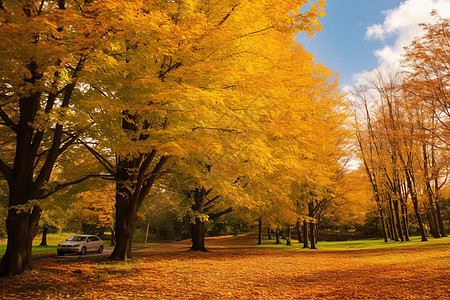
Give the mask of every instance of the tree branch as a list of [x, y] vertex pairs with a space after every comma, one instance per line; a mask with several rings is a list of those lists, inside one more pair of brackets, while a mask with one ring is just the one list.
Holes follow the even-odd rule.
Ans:
[[148, 194], [154, 182], [161, 170], [163, 166], [169, 158], [169, 156], [162, 156], [151, 173], [150, 177], [146, 180], [141, 190], [138, 200], [138, 208], [142, 204], [145, 198]]
[[45, 189], [40, 190], [37, 199], [44, 199], [62, 189], [69, 186], [80, 183], [88, 179], [93, 178], [101, 178], [105, 175], [97, 174], [90, 174], [92, 175], [87, 175], [79, 179], [69, 182], [61, 184], [57, 184], [55, 187], [50, 190], [43, 190]]
[[0, 160], [0, 171], [5, 177], [8, 182], [9, 183], [12, 177], [12, 170], [1, 158]]
[[204, 206], [206, 207], [213, 202], [222, 195], [218, 195], [216, 196], [207, 202], [206, 202]]
[[230, 207], [225, 210], [219, 213], [214, 214], [210, 215], [209, 216], [209, 220], [214, 220], [220, 217], [233, 211], [232, 207]]
[[0, 116], [3, 120], [4, 121], [6, 126], [7, 126], [16, 133], [17, 133], [18, 128], [17, 124], [14, 123], [9, 117], [3, 109], [4, 108], [0, 107]]
[[115, 168], [106, 158], [97, 151], [88, 145], [83, 140], [79, 139], [79, 140], [97, 160], [110, 174], [116, 175]]

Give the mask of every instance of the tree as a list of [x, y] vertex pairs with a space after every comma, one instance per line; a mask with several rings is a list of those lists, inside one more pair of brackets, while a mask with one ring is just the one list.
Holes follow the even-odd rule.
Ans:
[[0, 16], [2, 23], [1, 32], [1, 83], [0, 112], [2, 132], [8, 131], [3, 136], [10, 146], [3, 146], [0, 162], [0, 170], [8, 183], [9, 191], [8, 216], [6, 222], [8, 233], [8, 245], [0, 265], [0, 275], [19, 274], [31, 268], [31, 243], [36, 234], [41, 211], [38, 201], [69, 185], [87, 178], [87, 175], [72, 182], [66, 182], [59, 184], [49, 184], [52, 180], [52, 171], [58, 159], [83, 133], [91, 125], [89, 116], [79, 111], [74, 115], [80, 94], [80, 82], [86, 82], [93, 70], [101, 65], [108, 66], [102, 51], [97, 51], [115, 29], [108, 14], [99, 13], [105, 3], [79, 3], [62, 1], [45, 3], [44, 1], [2, 1]]

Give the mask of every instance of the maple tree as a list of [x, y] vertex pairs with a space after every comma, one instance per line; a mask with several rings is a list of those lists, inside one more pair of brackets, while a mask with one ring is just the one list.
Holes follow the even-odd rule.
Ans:
[[62, 153], [67, 150], [90, 125], [90, 117], [79, 110], [74, 116], [75, 101], [80, 95], [77, 84], [89, 77], [89, 71], [103, 65], [102, 52], [97, 50], [113, 30], [108, 24], [109, 15], [97, 13], [103, 4], [88, 1], [81, 3], [69, 1], [48, 2], [44, 1], [2, 1], [0, 10], [1, 26], [1, 99], [0, 114], [4, 136], [9, 143], [3, 146], [0, 169], [9, 186], [8, 216], [6, 221], [8, 233], [8, 245], [0, 265], [0, 275], [19, 274], [31, 267], [31, 244], [37, 230], [41, 210], [37, 201], [72, 183], [68, 182], [57, 185], [50, 185], [53, 167]]
[[[272, 80], [269, 72], [275, 70], [276, 66], [272, 60], [281, 61], [275, 48], [287, 51], [291, 46], [293, 39], [292, 33], [302, 30], [313, 32], [317, 26], [315, 19], [320, 14], [323, 4], [313, 6], [307, 13], [287, 15], [269, 12], [266, 8], [277, 3], [269, 1], [266, 6], [246, 2], [236, 3], [232, 1], [214, 5], [193, 1], [190, 6], [180, 2], [160, 2], [158, 6], [147, 8], [161, 10], [171, 17], [167, 27], [174, 28], [175, 35], [164, 32], [157, 32], [157, 39], [141, 41], [141, 35], [134, 36], [137, 40], [121, 46], [118, 52], [125, 50], [126, 56], [119, 59], [119, 75], [126, 74], [121, 80], [122, 84], [114, 98], [119, 99], [113, 110], [123, 112], [122, 128], [129, 138], [122, 141], [122, 146], [114, 146], [119, 156], [117, 171], [118, 184], [123, 183], [116, 196], [116, 211], [127, 215], [116, 218], [118, 228], [126, 228], [122, 238], [116, 230], [118, 241], [125, 241], [121, 247], [117, 245], [112, 257], [124, 259], [131, 256], [131, 241], [135, 228], [137, 212], [156, 178], [165, 172], [175, 172], [182, 175], [172, 177], [172, 185], [178, 189], [180, 194], [196, 193], [197, 204], [193, 211], [205, 216], [202, 206], [209, 186], [219, 193], [221, 199], [231, 199], [238, 204], [250, 199], [248, 194], [241, 192], [235, 180], [239, 177], [249, 180], [249, 176], [230, 175], [253, 150], [259, 148], [259, 158], [268, 157], [263, 144], [256, 133], [263, 131], [260, 123], [258, 110], [265, 112], [274, 102], [267, 104], [269, 97], [260, 91], [263, 80]], [[276, 8], [281, 12], [297, 11], [302, 4], [290, 2]], [[99, 84], [103, 97], [111, 96], [103, 79]], [[196, 232], [203, 232], [201, 218], [195, 217], [192, 222], [200, 227]], [[140, 48], [142, 43], [157, 43], [159, 48]], [[231, 207], [224, 207], [222, 211], [213, 213], [217, 217], [231, 211]], [[160, 171], [167, 161], [173, 163], [172, 170]], [[232, 149], [245, 144], [238, 157]], [[148, 56], [155, 57], [156, 63], [142, 60]], [[244, 133], [238, 129], [242, 126], [252, 129]], [[152, 160], [160, 161], [150, 168]], [[208, 167], [217, 172], [208, 172]], [[167, 43], [160, 46], [162, 39]], [[120, 167], [121, 157], [124, 165]], [[164, 34], [165, 39], [158, 38]]]
[[[6, 132], [0, 168], [9, 185], [9, 208], [7, 224], [22, 224], [14, 228], [8, 225], [8, 249], [1, 263], [1, 274], [18, 274], [31, 267], [31, 242], [35, 235], [41, 211], [38, 201], [65, 187], [94, 176], [90, 175], [58, 184], [53, 182], [59, 178], [67, 179], [66, 175], [56, 176], [54, 171], [64, 153], [81, 144], [95, 157], [108, 173], [95, 176], [116, 180], [116, 217], [115, 222], [116, 245], [111, 258], [124, 259], [132, 257], [131, 247], [139, 210], [157, 180], [164, 178], [164, 188], [177, 190], [183, 213], [190, 216], [195, 250], [204, 250], [204, 222], [240, 208], [252, 210], [260, 216], [276, 210], [275, 223], [290, 226], [298, 221], [299, 213], [290, 194], [293, 181], [311, 182], [318, 191], [330, 191], [338, 167], [342, 118], [342, 100], [337, 89], [337, 79], [323, 66], [313, 62], [313, 57], [294, 41], [294, 34], [303, 31], [310, 35], [321, 28], [317, 18], [323, 15], [324, 1], [314, 2], [305, 10], [306, 1], [222, 1], [192, 1], [57, 1], [2, 1], [2, 9], [2, 74], [1, 131]], [[315, 223], [313, 213], [308, 220]]]

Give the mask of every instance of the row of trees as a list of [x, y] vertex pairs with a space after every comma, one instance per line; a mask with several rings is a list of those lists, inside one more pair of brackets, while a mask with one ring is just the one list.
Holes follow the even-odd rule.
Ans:
[[393, 67], [373, 72], [366, 77], [366, 85], [361, 86], [355, 93], [359, 105], [356, 116], [357, 122], [357, 137], [362, 158], [366, 172], [372, 186], [374, 197], [382, 224], [385, 240], [408, 241], [410, 224], [408, 209], [412, 205], [418, 230], [423, 241], [427, 241], [427, 226], [434, 238], [446, 236], [445, 222], [441, 213], [442, 200], [447, 197], [445, 189], [448, 184], [449, 170], [449, 127], [450, 115], [449, 111], [450, 61], [450, 20], [436, 16], [436, 22], [432, 24], [422, 24], [426, 34], [416, 40], [408, 47], [402, 63], [404, 67], [403, 72]]
[[308, 1], [242, 0], [210, 1], [200, 0], [178, 1], [152, 0], [136, 1], [0, 0], [0, 71], [1, 75], [0, 92], [1, 142], [0, 171], [8, 186], [7, 248], [0, 264], [0, 275], [19, 274], [31, 267], [31, 245], [37, 231], [43, 208], [42, 201], [75, 184], [96, 178], [115, 182], [115, 226], [116, 242], [112, 259], [126, 259], [132, 257], [131, 246], [139, 211], [150, 192], [171, 200], [181, 215], [189, 216], [194, 250], [204, 250], [204, 223], [237, 209], [242, 215], [264, 217], [277, 222], [295, 223], [301, 215], [311, 223], [315, 217], [305, 209], [333, 196], [347, 133], [342, 128], [346, 114], [337, 86], [337, 78], [294, 41], [294, 35], [302, 31], [311, 36], [321, 27], [317, 17], [323, 16], [324, 1], [319, 0], [306, 7]]

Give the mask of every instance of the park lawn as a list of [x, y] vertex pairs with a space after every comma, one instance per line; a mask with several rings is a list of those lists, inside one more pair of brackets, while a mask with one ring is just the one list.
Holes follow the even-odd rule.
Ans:
[[[376, 249], [404, 247], [417, 247], [415, 246], [433, 247], [450, 246], [450, 237], [436, 239], [428, 236], [428, 241], [422, 242], [420, 236], [412, 236], [408, 242], [398, 242], [392, 241], [384, 242], [384, 239], [377, 238], [360, 240], [344, 241], [319, 241], [316, 247], [321, 250], [340, 250], [363, 249]], [[285, 247], [286, 241], [281, 239], [281, 244], [276, 245], [274, 239], [269, 240], [265, 239], [263, 243], [262, 247], [279, 248]], [[299, 243], [298, 240], [291, 239], [291, 244], [288, 248], [296, 249], [303, 248], [303, 243]]]
[[[35, 255], [40, 255], [57, 254], [57, 245], [71, 236], [77, 233], [64, 233], [58, 234], [54, 233], [50, 233], [47, 237], [47, 246], [40, 246], [41, 240], [41, 236], [37, 236], [33, 241], [32, 254]], [[132, 248], [146, 248], [159, 246], [165, 242], [151, 242], [149, 243], [134, 243]], [[0, 259], [6, 251], [6, 247], [7, 239], [0, 239]], [[105, 245], [105, 249], [114, 249], [110, 245], [110, 241], [104, 239]]]
[[331, 249], [332, 244], [329, 249], [321, 250], [302, 249], [293, 247], [265, 245], [256, 247], [254, 236], [207, 238], [207, 247], [211, 251], [203, 253], [189, 251], [189, 240], [138, 250], [134, 259], [124, 262], [113, 262], [104, 257], [73, 259], [54, 257], [35, 261], [34, 270], [19, 276], [0, 278], [0, 298], [5, 299], [201, 299], [450, 299], [450, 238], [442, 239], [440, 243], [412, 243], [406, 246], [351, 249]]

